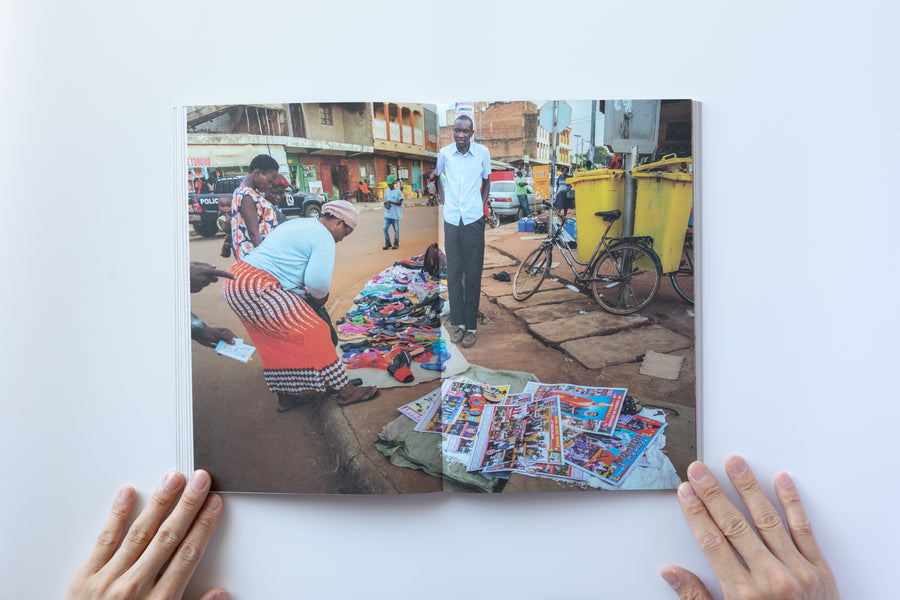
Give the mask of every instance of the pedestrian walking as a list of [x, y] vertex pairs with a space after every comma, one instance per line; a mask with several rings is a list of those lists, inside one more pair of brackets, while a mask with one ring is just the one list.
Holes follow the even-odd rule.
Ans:
[[473, 121], [468, 116], [462, 115], [455, 120], [453, 127], [454, 142], [442, 148], [439, 153], [435, 173], [438, 183], [438, 193], [444, 196], [444, 225], [451, 327], [457, 327], [451, 334], [451, 341], [467, 348], [475, 345], [484, 253], [485, 208], [490, 190], [490, 153], [486, 147], [471, 141], [474, 130]]
[[[386, 180], [388, 188], [385, 192], [384, 201], [385, 212], [383, 229], [385, 241], [384, 250], [392, 248], [397, 250], [399, 246], [399, 225], [402, 214], [402, 206], [403, 198], [402, 191], [395, 186], [396, 179], [394, 175], [389, 175]], [[389, 230], [392, 225], [394, 232], [394, 239], [393, 246], [391, 246]]]
[[524, 176], [524, 172], [521, 170], [516, 171], [515, 186], [515, 191], [523, 213], [523, 217], [527, 217], [531, 215], [531, 211], [528, 202], [527, 193], [528, 195], [527, 182]]

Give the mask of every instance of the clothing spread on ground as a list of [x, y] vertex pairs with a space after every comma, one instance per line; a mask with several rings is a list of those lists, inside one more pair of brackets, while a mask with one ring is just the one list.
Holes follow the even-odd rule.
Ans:
[[340, 340], [339, 347], [343, 363], [347, 369], [377, 369], [386, 371], [395, 379], [403, 383], [416, 382], [411, 368], [414, 364], [428, 371], [443, 372], [452, 356], [447, 339], [442, 337], [440, 315], [447, 311], [447, 302], [439, 295], [447, 290], [440, 277], [434, 278], [422, 270], [424, 254], [397, 263], [372, 278], [354, 299], [354, 308], [336, 322]]

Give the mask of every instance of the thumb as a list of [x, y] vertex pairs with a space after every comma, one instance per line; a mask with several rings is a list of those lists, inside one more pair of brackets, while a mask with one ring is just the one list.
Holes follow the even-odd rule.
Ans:
[[715, 600], [709, 592], [701, 580], [694, 574], [680, 567], [670, 566], [662, 570], [660, 574], [663, 579], [668, 583], [677, 594], [680, 600]]
[[222, 588], [216, 588], [205, 593], [199, 600], [225, 600], [229, 597], [229, 593], [226, 589]]

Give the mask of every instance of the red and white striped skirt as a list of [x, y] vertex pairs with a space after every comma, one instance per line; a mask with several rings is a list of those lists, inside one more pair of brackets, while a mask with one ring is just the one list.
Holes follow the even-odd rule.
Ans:
[[331, 340], [330, 328], [301, 297], [282, 288], [277, 279], [267, 272], [243, 262], [237, 262], [230, 269], [235, 279], [224, 279], [223, 294], [226, 301], [238, 316], [258, 351], [261, 359], [266, 383], [272, 393], [297, 394], [313, 391], [322, 392], [329, 386], [336, 390], [349, 385], [349, 378]]

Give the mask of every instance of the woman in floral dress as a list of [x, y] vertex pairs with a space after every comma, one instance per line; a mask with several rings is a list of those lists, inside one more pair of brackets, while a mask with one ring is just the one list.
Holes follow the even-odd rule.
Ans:
[[274, 206], [264, 198], [263, 194], [271, 188], [275, 179], [278, 175], [278, 162], [269, 155], [262, 154], [255, 157], [250, 165], [249, 172], [239, 187], [234, 191], [231, 208], [231, 226], [233, 251], [236, 260], [241, 261], [250, 252], [261, 244], [263, 239], [277, 224], [277, 216]]

